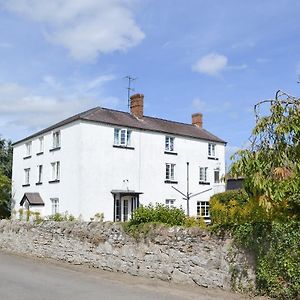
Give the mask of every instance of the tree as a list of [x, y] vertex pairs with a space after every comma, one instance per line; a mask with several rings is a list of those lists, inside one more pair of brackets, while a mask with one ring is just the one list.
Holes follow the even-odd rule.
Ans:
[[[282, 217], [300, 218], [300, 99], [291, 96], [279, 90], [274, 99], [262, 101], [255, 105], [256, 125], [253, 130], [250, 140], [251, 144], [248, 149], [238, 151], [235, 155], [235, 161], [232, 166], [231, 170], [231, 174], [235, 176], [243, 176], [245, 189], [250, 196], [255, 199], [259, 205], [264, 207], [267, 213], [277, 217], [284, 216]], [[264, 108], [269, 108], [269, 115], [263, 116], [261, 111], [265, 112]]]
[[11, 181], [8, 177], [0, 173], [0, 219], [9, 217], [10, 215], [10, 208], [11, 190]]
[[11, 141], [0, 138], [0, 218], [6, 218], [10, 216], [11, 185], [12, 167], [12, 156], [13, 150], [12, 146]]
[[13, 149], [11, 141], [3, 139], [0, 136], [0, 168], [1, 168], [4, 175], [11, 179], [12, 175], [12, 163]]

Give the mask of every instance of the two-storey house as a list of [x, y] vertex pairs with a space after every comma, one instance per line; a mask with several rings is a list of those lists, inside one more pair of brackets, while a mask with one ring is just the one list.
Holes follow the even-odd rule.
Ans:
[[189, 191], [195, 194], [209, 189], [210, 190], [190, 199], [190, 215], [209, 217], [209, 199], [212, 194], [225, 190], [225, 186], [220, 179], [225, 173], [225, 142], [202, 127], [202, 114], [192, 114], [192, 125], [152, 117], [144, 116], [143, 107], [144, 97], [141, 93], [131, 96], [131, 113], [97, 107], [71, 117], [21, 140], [14, 143], [12, 188], [13, 194], [13, 209], [18, 211], [20, 207], [41, 212], [44, 216], [66, 211], [70, 214], [88, 220], [98, 212], [104, 213], [105, 220], [126, 221], [138, 206], [157, 202], [186, 209], [187, 204], [182, 195], [172, 187], [185, 193], [187, 188], [187, 162], [189, 167]]

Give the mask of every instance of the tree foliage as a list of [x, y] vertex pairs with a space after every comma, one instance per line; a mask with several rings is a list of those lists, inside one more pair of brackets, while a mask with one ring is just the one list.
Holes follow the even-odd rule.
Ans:
[[0, 138], [0, 218], [6, 218], [10, 216], [10, 209], [11, 191], [11, 187], [12, 165], [12, 146], [11, 141], [10, 141]]
[[[257, 201], [258, 204], [264, 207], [269, 214], [279, 217], [300, 218], [300, 100], [285, 93], [278, 91], [274, 100], [267, 100], [259, 102], [255, 107], [256, 123], [250, 140], [252, 145], [247, 149], [238, 151], [235, 156], [235, 163], [233, 163], [231, 170], [231, 176], [244, 176], [244, 186], [248, 194]], [[262, 115], [261, 113], [267, 104], [269, 107], [269, 115]]]
[[3, 174], [9, 178], [11, 179], [12, 175], [12, 162], [13, 150], [11, 141], [0, 138], [0, 169], [2, 169]]
[[238, 151], [234, 157], [235, 161], [232, 166], [230, 176], [243, 177], [245, 190], [247, 197], [243, 197], [244, 202], [238, 201], [237, 195], [229, 194], [213, 198], [211, 204], [213, 220], [220, 227], [230, 228], [236, 243], [254, 252], [256, 260], [256, 266], [257, 286], [260, 293], [281, 299], [298, 299], [300, 295], [300, 195], [300, 99], [291, 96], [278, 90], [275, 99], [261, 101], [255, 106], [256, 124], [253, 130], [248, 149]]

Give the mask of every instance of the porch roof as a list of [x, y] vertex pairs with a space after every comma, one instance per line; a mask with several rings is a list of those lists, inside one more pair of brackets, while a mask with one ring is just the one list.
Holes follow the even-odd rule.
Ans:
[[115, 195], [116, 194], [120, 194], [122, 196], [136, 196], [144, 193], [140, 192], [139, 192], [132, 190], [112, 190], [111, 193]]
[[44, 206], [44, 202], [41, 197], [39, 193], [25, 193], [20, 202], [21, 207], [22, 206], [26, 200], [27, 200], [30, 205], [35, 206]]

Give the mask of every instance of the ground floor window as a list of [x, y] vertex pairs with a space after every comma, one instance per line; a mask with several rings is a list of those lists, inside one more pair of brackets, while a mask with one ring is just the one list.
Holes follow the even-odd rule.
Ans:
[[165, 201], [165, 205], [170, 208], [174, 207], [175, 201], [175, 199], [166, 199]]
[[57, 198], [51, 198], [52, 208], [52, 215], [53, 215], [57, 213], [59, 213], [59, 199]]
[[207, 218], [205, 217], [210, 217], [209, 210], [209, 201], [197, 201], [197, 216]]

